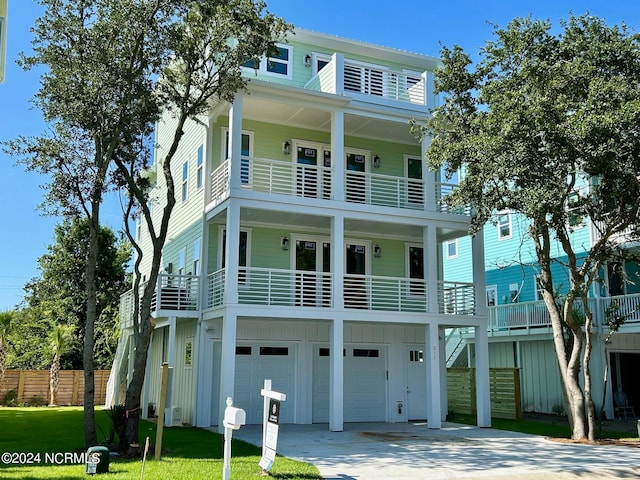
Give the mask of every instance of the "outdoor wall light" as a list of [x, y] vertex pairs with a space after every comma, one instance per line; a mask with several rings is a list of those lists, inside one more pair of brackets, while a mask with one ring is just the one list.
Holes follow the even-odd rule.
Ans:
[[311, 67], [311, 60], [312, 60], [310, 55], [308, 53], [304, 58], [304, 66], [308, 68]]
[[377, 155], [375, 155], [373, 159], [373, 164], [374, 168], [379, 168], [381, 163], [381, 160], [379, 156]]
[[289, 240], [287, 236], [285, 236], [281, 238], [281, 247], [283, 251], [287, 251], [289, 248]]
[[381, 257], [381, 248], [380, 246], [376, 244], [374, 247], [374, 257], [379, 258]]
[[283, 154], [288, 155], [290, 154], [291, 150], [291, 145], [288, 140], [283, 143]]

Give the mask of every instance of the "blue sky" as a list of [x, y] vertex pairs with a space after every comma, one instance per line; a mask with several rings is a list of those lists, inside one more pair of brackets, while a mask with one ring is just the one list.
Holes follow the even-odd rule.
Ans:
[[[635, 31], [640, 31], [640, 3], [636, 0], [553, 0], [528, 1], [500, 0], [487, 1], [453, 0], [441, 2], [401, 2], [390, 4], [368, 0], [326, 0], [319, 2], [304, 0], [267, 0], [268, 9], [298, 27], [437, 57], [442, 46], [459, 45], [475, 57], [482, 45], [493, 37], [491, 24], [505, 26], [513, 17], [528, 16], [550, 20], [555, 26], [571, 12], [577, 15], [587, 12], [605, 19], [610, 25], [624, 22]], [[0, 310], [11, 309], [22, 300], [22, 286], [31, 278], [38, 275], [37, 260], [53, 240], [53, 229], [57, 219], [43, 216], [37, 209], [42, 200], [44, 179], [15, 165], [15, 159], [0, 153]], [[37, 72], [24, 72], [14, 63], [19, 52], [30, 52], [32, 35], [30, 29], [42, 8], [33, 0], [9, 0], [6, 78], [0, 89], [0, 142], [22, 135], [38, 135], [46, 130], [39, 111], [33, 109], [30, 102], [39, 87]], [[116, 205], [108, 205], [102, 220], [117, 229], [121, 224]]]

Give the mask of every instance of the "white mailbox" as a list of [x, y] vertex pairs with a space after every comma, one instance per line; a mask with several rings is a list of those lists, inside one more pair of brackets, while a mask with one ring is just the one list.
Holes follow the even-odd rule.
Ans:
[[243, 409], [230, 406], [226, 406], [225, 413], [223, 423], [224, 427], [233, 429], [238, 430], [240, 426], [245, 425], [246, 421], [246, 413]]

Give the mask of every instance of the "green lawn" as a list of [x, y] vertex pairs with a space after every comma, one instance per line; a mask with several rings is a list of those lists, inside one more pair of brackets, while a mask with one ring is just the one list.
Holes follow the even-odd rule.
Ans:
[[[567, 422], [549, 422], [539, 421], [492, 418], [492, 428], [496, 429], [544, 436], [548, 437], [567, 438], [571, 438], [571, 431]], [[600, 438], [617, 439], [638, 438], [628, 432], [603, 429]], [[476, 425], [477, 421], [475, 415], [456, 414], [452, 422], [472, 425]]]
[[[85, 465], [65, 461], [63, 453], [84, 452], [83, 413], [80, 407], [48, 408], [12, 408], [0, 407], [0, 454], [7, 452], [23, 452], [31, 455], [32, 465], [15, 465], [0, 461], [0, 479], [53, 479], [70, 480], [91, 477], [85, 474]], [[160, 462], [153, 461], [153, 451], [149, 452], [144, 470], [144, 478], [151, 480], [169, 480], [218, 479], [222, 478], [223, 439], [221, 435], [197, 428], [164, 428], [163, 456]], [[258, 465], [260, 458], [260, 448], [234, 439], [232, 446], [231, 479], [264, 478]], [[278, 457], [271, 471], [273, 479], [322, 479], [314, 466], [282, 457]], [[142, 460], [111, 460], [109, 474], [94, 476], [114, 480], [141, 478]], [[104, 440], [110, 432], [110, 421], [104, 411], [96, 410], [99, 441]], [[148, 435], [152, 444], [155, 440], [155, 424], [142, 421], [140, 427], [141, 446]], [[24, 456], [14, 456], [19, 460], [29, 458]]]

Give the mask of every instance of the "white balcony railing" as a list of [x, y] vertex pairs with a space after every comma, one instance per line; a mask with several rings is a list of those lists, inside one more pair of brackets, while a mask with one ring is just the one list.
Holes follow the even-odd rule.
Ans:
[[[199, 277], [192, 275], [181, 275], [159, 274], [154, 294], [152, 298], [151, 307], [152, 313], [161, 310], [184, 311], [195, 311], [199, 309]], [[134, 300], [134, 291], [131, 289], [120, 296], [120, 318], [121, 328], [127, 328], [133, 326]], [[139, 296], [141, 297], [148, 282], [143, 282], [139, 288]]]
[[[334, 199], [332, 176], [333, 170], [329, 167], [301, 164], [264, 158], [242, 157], [241, 182], [242, 188], [258, 192], [328, 200]], [[425, 187], [424, 180], [365, 172], [344, 171], [345, 191], [345, 202], [405, 209], [425, 210]], [[226, 161], [211, 174], [211, 194], [210, 201], [217, 204], [229, 196], [230, 162]], [[434, 198], [440, 212], [470, 215], [470, 208], [450, 208], [441, 199], [456, 185], [437, 182]]]
[[438, 281], [438, 300], [440, 313], [459, 315], [471, 315], [475, 314], [476, 303], [475, 296], [475, 288], [473, 283], [460, 282]]
[[[488, 308], [488, 328], [489, 332], [523, 333], [533, 329], [537, 331], [544, 329], [551, 330], [551, 322], [547, 307], [543, 301], [534, 301], [493, 306]], [[636, 326], [640, 323], [640, 294], [631, 294], [611, 297], [595, 298], [589, 298], [589, 307], [593, 315], [595, 327], [606, 327], [606, 310], [614, 301], [618, 306], [618, 314], [625, 318], [625, 325]], [[582, 310], [582, 302], [576, 302], [576, 308]]]
[[339, 69], [334, 58], [313, 78], [306, 84], [305, 88], [330, 93], [338, 93], [340, 84], [346, 94], [356, 94], [368, 96], [372, 99], [378, 98], [422, 106], [426, 105], [426, 73], [409, 73], [382, 66], [366, 65], [344, 58], [343, 68]]
[[[255, 305], [330, 308], [334, 307], [332, 298], [334, 277], [331, 273], [249, 267], [239, 270], [238, 287], [238, 300], [240, 304]], [[424, 280], [405, 278], [347, 274], [344, 278], [344, 306], [348, 309], [356, 309], [403, 312], [428, 312], [427, 295], [427, 286]], [[449, 314], [461, 314], [468, 315], [474, 313], [475, 301], [471, 284], [448, 282], [441, 282], [447, 293], [443, 297], [449, 301], [456, 299], [449, 306], [441, 305], [439, 312]], [[223, 305], [225, 301], [224, 288], [225, 270], [220, 270], [208, 275], [207, 308], [212, 308]]]

